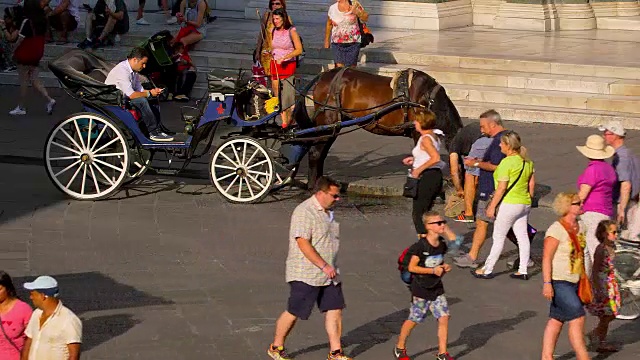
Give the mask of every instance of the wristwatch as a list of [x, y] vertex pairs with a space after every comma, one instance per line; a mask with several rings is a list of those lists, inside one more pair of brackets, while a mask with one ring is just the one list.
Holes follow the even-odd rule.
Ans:
[[151, 96], [151, 91], [149, 90], [147, 90], [147, 98], [150, 98]]

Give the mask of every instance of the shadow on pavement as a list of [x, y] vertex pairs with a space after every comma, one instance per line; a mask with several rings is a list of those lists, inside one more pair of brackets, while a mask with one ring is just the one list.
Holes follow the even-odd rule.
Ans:
[[[123, 313], [107, 315], [99, 315], [88, 318], [82, 315], [89, 312], [97, 312], [102, 311], [174, 304], [173, 301], [148, 294], [131, 286], [117, 282], [113, 279], [98, 272], [87, 272], [74, 274], [50, 274], [58, 281], [60, 292], [60, 297], [64, 304], [83, 320], [83, 352], [125, 333], [141, 322], [129, 314]], [[18, 295], [23, 299], [29, 299], [29, 293], [22, 287], [25, 282], [33, 281], [35, 277], [14, 277], [14, 282], [18, 291]]]
[[[492, 337], [515, 329], [515, 326], [526, 320], [536, 316], [538, 312], [530, 311], [523, 311], [514, 317], [500, 320], [474, 324], [462, 330], [459, 338], [455, 341], [447, 345], [449, 349], [460, 346], [465, 346], [466, 348], [453, 357], [457, 358], [461, 358], [480, 348], [484, 347]], [[435, 347], [415, 354], [412, 358], [431, 352], [439, 350]]]
[[[383, 316], [358, 327], [350, 331], [342, 337], [342, 345], [345, 349], [352, 346], [356, 346], [346, 353], [351, 357], [356, 357], [364, 353], [379, 344], [384, 344], [399, 334], [402, 324], [408, 317], [409, 313], [409, 309], [403, 309], [393, 313]], [[299, 356], [307, 353], [322, 350], [328, 348], [328, 343], [321, 343], [323, 344], [314, 345], [289, 354], [293, 357]], [[450, 306], [462, 301], [458, 298], [452, 297], [447, 299]]]
[[[623, 325], [609, 331], [607, 338], [608, 341], [614, 344], [620, 345], [620, 351], [624, 345], [629, 345], [634, 344], [640, 341], [640, 321], [624, 321]], [[595, 360], [605, 360], [617, 353], [599, 353], [591, 359]], [[575, 358], [575, 353], [571, 351], [557, 358], [557, 360], [567, 360]]]

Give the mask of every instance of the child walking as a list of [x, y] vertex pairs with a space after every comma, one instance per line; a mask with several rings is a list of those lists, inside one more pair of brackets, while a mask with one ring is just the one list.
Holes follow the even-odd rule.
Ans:
[[403, 323], [397, 343], [394, 349], [394, 356], [400, 360], [409, 360], [406, 349], [406, 342], [412, 331], [417, 324], [423, 322], [430, 311], [438, 321], [438, 350], [437, 360], [454, 360], [447, 352], [447, 343], [449, 312], [447, 300], [444, 294], [444, 288], [442, 282], [442, 276], [451, 270], [451, 266], [444, 263], [444, 256], [447, 251], [447, 244], [444, 237], [457, 242], [455, 235], [446, 224], [446, 220], [437, 212], [431, 211], [424, 214], [422, 219], [424, 223], [427, 233], [408, 249], [407, 256], [410, 256], [408, 271], [414, 275], [410, 286], [412, 297], [409, 318]]
[[618, 351], [617, 347], [606, 342], [609, 324], [613, 321], [618, 313], [620, 305], [620, 297], [619, 286], [616, 279], [613, 264], [615, 253], [615, 243], [618, 233], [618, 226], [614, 221], [608, 220], [603, 220], [598, 225], [596, 229], [596, 237], [600, 243], [597, 247], [594, 254], [594, 261], [591, 278], [593, 293], [593, 302], [588, 305], [588, 309], [591, 314], [598, 317], [599, 321], [597, 325], [589, 334], [591, 345], [598, 352], [614, 352]]

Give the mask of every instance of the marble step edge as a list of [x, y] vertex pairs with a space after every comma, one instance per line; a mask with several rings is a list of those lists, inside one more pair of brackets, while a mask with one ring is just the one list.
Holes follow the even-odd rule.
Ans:
[[493, 109], [499, 112], [503, 118], [521, 122], [544, 123], [574, 125], [584, 127], [591, 127], [596, 128], [607, 121], [612, 120], [621, 121], [626, 129], [640, 130], [640, 114], [606, 111], [584, 111], [572, 109], [549, 107], [537, 107], [524, 105], [500, 104], [459, 100], [453, 100], [454, 104], [462, 117], [477, 118], [479, 114], [489, 109]]
[[[600, 77], [527, 72], [507, 70], [464, 68], [453, 68], [442, 66], [419, 66], [408, 64], [363, 63], [359, 65], [362, 70], [384, 75], [391, 75], [400, 69], [413, 68], [426, 72], [441, 82], [449, 84], [472, 85], [530, 89], [560, 91], [609, 95], [634, 96], [640, 95], [640, 81], [636, 80], [607, 77]], [[191, 54], [196, 66], [214, 67], [216, 63], [230, 66], [235, 65], [248, 68], [251, 64], [251, 56], [247, 54], [222, 53], [194, 50]], [[307, 57], [303, 63], [300, 72], [314, 75], [321, 71], [332, 67], [332, 61], [327, 59], [319, 59]], [[100, 56], [112, 61], [124, 57], [127, 49], [121, 48], [104, 48], [95, 52]], [[66, 46], [63, 51], [68, 51], [74, 47]]]

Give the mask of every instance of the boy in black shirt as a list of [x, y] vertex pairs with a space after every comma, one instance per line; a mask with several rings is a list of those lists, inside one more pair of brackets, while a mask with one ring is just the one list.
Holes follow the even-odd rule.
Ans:
[[449, 311], [442, 281], [442, 276], [451, 270], [451, 266], [444, 263], [444, 256], [447, 251], [447, 245], [443, 237], [444, 236], [451, 241], [456, 241], [456, 235], [450, 230], [442, 216], [436, 212], [431, 211], [424, 214], [423, 221], [428, 233], [408, 249], [407, 255], [411, 256], [407, 270], [414, 275], [411, 285], [412, 301], [409, 318], [403, 323], [394, 353], [395, 357], [400, 360], [409, 360], [406, 351], [406, 341], [414, 327], [419, 323], [423, 322], [430, 311], [438, 321], [438, 336], [439, 350], [436, 360], [454, 360], [447, 352], [447, 339]]

